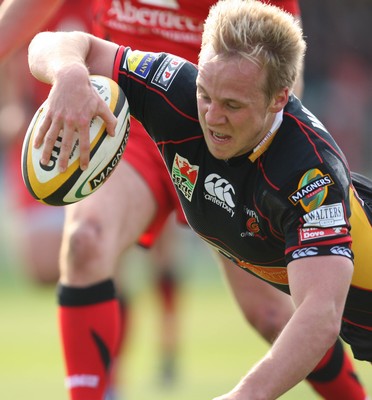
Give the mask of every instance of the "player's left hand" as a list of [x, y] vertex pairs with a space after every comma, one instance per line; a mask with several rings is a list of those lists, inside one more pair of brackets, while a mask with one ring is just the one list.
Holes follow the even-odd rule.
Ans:
[[89, 163], [89, 133], [90, 123], [93, 117], [99, 116], [105, 121], [108, 135], [115, 136], [116, 117], [111, 112], [106, 103], [101, 99], [96, 91], [91, 84], [87, 70], [77, 67], [60, 74], [55, 81], [48, 98], [47, 107], [47, 113], [44, 121], [38, 133], [35, 138], [34, 145], [37, 149], [44, 143], [41, 159], [41, 163], [45, 165], [49, 163], [53, 148], [56, 144], [58, 136], [61, 136], [59, 159], [59, 168], [61, 172], [65, 171], [67, 167], [70, 154], [75, 133], [79, 133], [80, 161], [80, 166], [82, 170], [86, 169]]

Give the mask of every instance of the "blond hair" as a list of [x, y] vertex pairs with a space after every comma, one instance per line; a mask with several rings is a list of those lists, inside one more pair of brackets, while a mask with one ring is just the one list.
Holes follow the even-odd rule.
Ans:
[[277, 7], [268, 5], [256, 0], [220, 0], [211, 9], [205, 22], [202, 40], [201, 54], [211, 46], [217, 55], [227, 56], [238, 55], [253, 62], [267, 71], [266, 87], [262, 89], [269, 101], [280, 90], [287, 87], [292, 89], [302, 66], [306, 46], [299, 23], [292, 15], [283, 11]]

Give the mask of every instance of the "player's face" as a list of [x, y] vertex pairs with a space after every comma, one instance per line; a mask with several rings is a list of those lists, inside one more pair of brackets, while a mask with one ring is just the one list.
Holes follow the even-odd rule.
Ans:
[[226, 160], [246, 153], [253, 149], [264, 137], [268, 132], [273, 122], [275, 115], [279, 110], [268, 103], [263, 90], [267, 73], [251, 61], [239, 57], [225, 58], [218, 56], [210, 49], [201, 54], [199, 62], [199, 71], [197, 81], [197, 98], [199, 117], [200, 122], [208, 148], [212, 155], [217, 158]]

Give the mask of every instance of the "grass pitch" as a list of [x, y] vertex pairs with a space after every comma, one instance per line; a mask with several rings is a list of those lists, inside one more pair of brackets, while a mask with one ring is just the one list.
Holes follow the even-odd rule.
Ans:
[[[216, 267], [206, 258], [191, 268], [187, 273], [182, 291], [180, 321], [180, 345], [177, 369], [177, 378], [173, 386], [163, 387], [159, 381], [159, 318], [160, 312], [157, 298], [150, 285], [143, 284], [136, 287], [132, 312], [132, 327], [119, 375], [119, 386], [124, 400], [209, 400], [230, 390], [245, 372], [264, 354], [268, 347], [251, 328], [246, 325]], [[67, 395], [63, 386], [63, 367], [56, 318], [55, 288], [41, 288], [30, 284], [20, 277], [0, 271], [0, 313], [1, 317], [0, 340], [0, 400], [39, 400], [44, 399], [67, 400]], [[302, 383], [281, 398], [287, 400], [318, 399], [306, 383]], [[361, 378], [372, 395], [371, 367], [365, 363], [356, 363]], [[139, 274], [138, 268], [134, 274]]]

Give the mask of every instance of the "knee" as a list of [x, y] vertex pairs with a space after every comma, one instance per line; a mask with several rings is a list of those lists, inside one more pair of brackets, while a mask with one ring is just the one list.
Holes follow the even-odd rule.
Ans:
[[34, 283], [38, 285], [54, 285], [58, 281], [59, 277], [59, 271], [57, 262], [53, 266], [49, 265], [44, 265], [40, 263], [33, 265], [27, 266], [26, 269], [27, 277]]
[[103, 250], [102, 251], [103, 243], [103, 226], [99, 221], [91, 219], [80, 222], [76, 222], [71, 224], [65, 231], [63, 242], [63, 250], [61, 256], [62, 265], [65, 262], [75, 268], [82, 268], [93, 260], [98, 259]]

